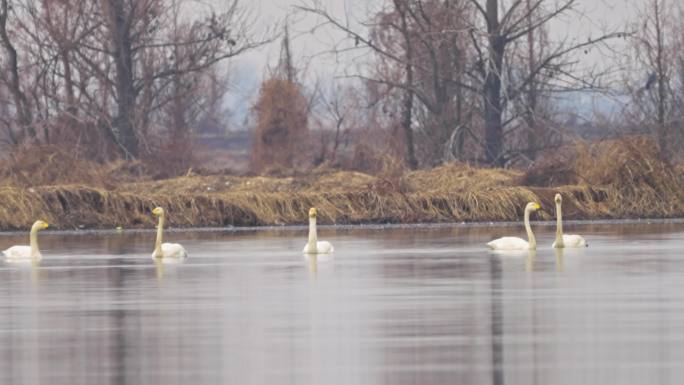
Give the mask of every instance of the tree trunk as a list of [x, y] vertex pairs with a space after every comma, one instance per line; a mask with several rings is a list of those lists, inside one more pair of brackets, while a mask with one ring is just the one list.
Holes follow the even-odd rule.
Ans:
[[659, 6], [659, 0], [655, 0], [654, 3], [656, 36], [657, 42], [657, 55], [656, 59], [658, 83], [658, 90], [657, 135], [659, 147], [661, 155], [664, 159], [669, 159], [667, 140], [666, 104], [666, 73], [664, 59], [664, 41], [662, 33], [661, 16], [661, 10]]
[[117, 95], [117, 113], [113, 123], [113, 132], [123, 156], [127, 158], [134, 158], [138, 156], [138, 140], [134, 127], [134, 113], [136, 94], [134, 85], [132, 47], [128, 18], [133, 16], [126, 13], [123, 0], [106, 0], [109, 7], [110, 17], [110, 28], [113, 48], [116, 73], [115, 79]]
[[401, 124], [403, 129], [406, 148], [407, 163], [410, 169], [417, 169], [418, 163], [415, 154], [414, 141], [412, 127], [412, 115], [414, 100], [414, 95], [411, 89], [413, 85], [413, 70], [412, 63], [413, 55], [410, 36], [406, 19], [406, 11], [403, 7], [405, 3], [401, 4], [395, 0], [395, 6], [401, 17], [401, 25], [406, 47], [405, 48], [405, 77], [406, 89], [405, 87], [402, 103], [402, 109]]
[[488, 19], [487, 21], [489, 37], [488, 67], [485, 81], [484, 98], [485, 132], [485, 149], [486, 161], [491, 165], [502, 167], [504, 164], [504, 160], [502, 156], [503, 142], [502, 109], [501, 86], [501, 73], [503, 65], [503, 58], [505, 46], [505, 42], [500, 33], [498, 14], [498, 0], [487, 0], [486, 10]]
[[64, 85], [66, 93], [67, 105], [66, 111], [68, 112], [70, 121], [75, 122], [77, 113], [76, 99], [74, 91], [74, 84], [72, 76], [70, 53], [69, 49], [61, 49], [61, 56], [62, 62], [64, 69]]
[[[406, 90], [403, 97], [402, 124], [405, 137], [407, 156], [407, 163], [411, 169], [417, 169], [418, 163], [415, 154], [413, 133], [411, 125], [412, 119], [412, 114], [414, 99], [413, 91]], [[407, 74], [407, 79], [409, 73], [411, 73], [410, 69]]]
[[8, 86], [13, 98], [18, 118], [18, 122], [21, 127], [32, 139], [36, 139], [36, 132], [32, 124], [32, 115], [29, 107], [27, 98], [21, 89], [18, 65], [18, 56], [15, 48], [11, 41], [7, 31], [8, 5], [8, 0], [3, 0], [0, 4], [0, 38], [7, 54], [8, 67], [10, 78]]
[[340, 135], [341, 129], [344, 119], [343, 117], [337, 119], [336, 126], [335, 134], [334, 138], [332, 151], [330, 159], [333, 164], [336, 160], [337, 154], [340, 142]]
[[527, 136], [528, 140], [527, 147], [528, 149], [527, 154], [531, 161], [536, 159], [541, 146], [541, 140], [542, 135], [537, 124], [537, 107], [538, 93], [536, 81], [536, 76], [532, 75], [536, 67], [535, 42], [532, 15], [530, 0], [526, 1], [528, 15], [527, 18], [527, 24], [530, 29], [527, 35], [528, 47], [528, 69], [532, 77], [529, 83], [527, 93], [527, 109], [525, 113], [525, 118], [528, 130]]
[[[463, 126], [463, 87], [457, 87], [456, 92], [456, 124], [459, 131], [456, 138], [456, 147], [458, 154], [457, 160], [463, 161], [465, 158], [464, 149], [465, 151], [465, 130]], [[460, 82], [460, 76], [459, 79]]]

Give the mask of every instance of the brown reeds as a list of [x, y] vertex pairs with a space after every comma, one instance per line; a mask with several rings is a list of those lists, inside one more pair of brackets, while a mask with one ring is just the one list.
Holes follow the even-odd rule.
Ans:
[[[681, 216], [684, 212], [684, 187], [681, 176], [673, 166], [661, 158], [657, 145], [647, 137], [635, 137], [625, 139], [602, 141], [590, 145], [580, 142], [559, 151], [552, 157], [542, 160], [538, 166], [528, 171], [522, 178], [521, 184], [526, 185], [551, 188], [568, 196], [566, 200], [572, 209], [569, 216], [579, 218], [623, 218], [646, 217], [670, 217]], [[534, 189], [541, 192], [545, 189]]]
[[[189, 176], [155, 181], [142, 179], [140, 166], [132, 165], [130, 174], [126, 165], [104, 166], [88, 163], [71, 163], [70, 159], [45, 160], [36, 180], [16, 163], [10, 171], [3, 169], [0, 191], [0, 229], [26, 228], [37, 218], [44, 218], [59, 228], [75, 228], [152, 227], [155, 222], [149, 211], [156, 206], [164, 206], [169, 214], [169, 222], [175, 226], [250, 226], [306, 223], [308, 207], [319, 207], [320, 221], [324, 223], [394, 223], [519, 220], [525, 203], [533, 200], [542, 202], [541, 218], [550, 219], [554, 216], [553, 196], [557, 191], [563, 193], [566, 217], [580, 219], [642, 217], [671, 217], [684, 215], [684, 200], [681, 175], [671, 165], [659, 159], [656, 146], [643, 137], [588, 145], [579, 143], [555, 152], [557, 156], [542, 158], [535, 167], [524, 173], [510, 170], [477, 168], [463, 164], [450, 164], [433, 169], [408, 172], [397, 166], [388, 166], [376, 176], [355, 172], [319, 170], [305, 176], [283, 178], [226, 176]], [[49, 171], [63, 161], [73, 169], [54, 174]], [[88, 170], [81, 170], [83, 164], [87, 164]]]
[[33, 146], [10, 153], [8, 157], [0, 163], [0, 181], [1, 185], [22, 186], [34, 186], [77, 183], [94, 184], [100, 184], [103, 178], [97, 165], [86, 160], [76, 158], [71, 154], [55, 146]]

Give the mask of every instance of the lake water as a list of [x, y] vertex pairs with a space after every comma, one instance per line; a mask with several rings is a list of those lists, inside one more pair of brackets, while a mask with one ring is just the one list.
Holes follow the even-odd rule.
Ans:
[[[584, 234], [591, 247], [564, 251], [562, 255], [551, 249], [554, 227], [534, 225], [540, 245], [535, 255], [497, 255], [486, 250], [484, 243], [503, 234], [525, 236], [521, 226], [457, 226], [320, 228], [318, 237], [333, 242], [336, 251], [333, 259], [306, 260], [301, 253], [307, 229], [169, 232], [166, 240], [183, 243], [191, 257], [181, 265], [158, 265], [150, 257], [154, 236], [153, 232], [93, 233], [42, 233], [40, 237], [44, 258], [40, 266], [0, 264], [0, 384], [165, 384], [423, 384], [676, 384], [684, 375], [684, 223], [566, 223], [565, 231]], [[0, 249], [22, 241], [25, 235], [0, 235]]]

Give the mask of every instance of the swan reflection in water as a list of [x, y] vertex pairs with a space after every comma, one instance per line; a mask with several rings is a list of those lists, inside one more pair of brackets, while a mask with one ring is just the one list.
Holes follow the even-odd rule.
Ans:
[[556, 271], [559, 272], [563, 272], [564, 270], [564, 249], [562, 248], [555, 248], [556, 266]]
[[313, 254], [308, 256], [308, 261], [309, 271], [310, 275], [314, 277], [317, 275], [318, 269], [318, 259], [316, 254]]
[[307, 270], [310, 278], [315, 279], [321, 274], [331, 273], [335, 268], [335, 259], [332, 254], [305, 254], [305, 259], [307, 266]]
[[536, 259], [536, 250], [529, 250], [527, 255], [525, 259], [525, 271], [528, 272], [532, 272], [534, 267], [534, 263]]
[[164, 275], [164, 264], [161, 259], [157, 258], [154, 258], [153, 260], [155, 264], [155, 269], [157, 281], [159, 282], [163, 281]]

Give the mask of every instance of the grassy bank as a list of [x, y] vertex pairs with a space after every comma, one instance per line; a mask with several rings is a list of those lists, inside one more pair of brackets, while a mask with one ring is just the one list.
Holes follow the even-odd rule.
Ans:
[[345, 171], [317, 170], [303, 176], [282, 178], [229, 176], [225, 175], [198, 176], [194, 175], [164, 180], [151, 180], [141, 165], [123, 163], [104, 167], [70, 160], [65, 154], [53, 154], [51, 158], [32, 164], [18, 156], [6, 161], [2, 168], [0, 195], [0, 229], [25, 229], [37, 218], [42, 218], [59, 228], [77, 228], [152, 227], [154, 223], [150, 212], [157, 204], [166, 208], [171, 226], [241, 226], [295, 224], [305, 223], [309, 206], [319, 207], [319, 221], [323, 223], [393, 223], [520, 220], [524, 203], [533, 200], [541, 202], [543, 209], [537, 218], [550, 219], [554, 216], [553, 195], [558, 191], [564, 195], [564, 216], [569, 219], [684, 217], [684, 184], [677, 169], [659, 159], [654, 145], [646, 139], [634, 138], [629, 140], [600, 142], [592, 145], [577, 144], [564, 148], [537, 162], [537, 166], [525, 171], [474, 168], [464, 164], [449, 164], [434, 169], [407, 172], [397, 168], [389, 169], [377, 176]]

